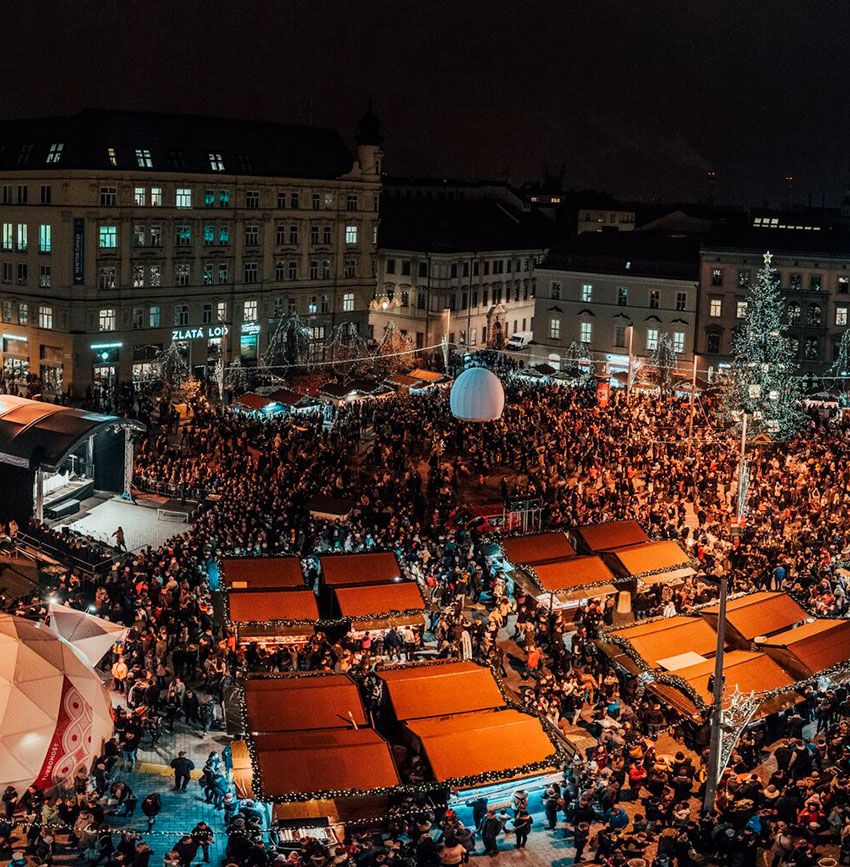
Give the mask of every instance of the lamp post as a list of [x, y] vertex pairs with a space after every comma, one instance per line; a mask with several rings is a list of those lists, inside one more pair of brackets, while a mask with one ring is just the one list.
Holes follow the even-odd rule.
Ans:
[[628, 347], [628, 366], [626, 388], [626, 394], [627, 402], [630, 404], [633, 372], [633, 345], [634, 325], [629, 323], [628, 328], [629, 332]]
[[695, 351], [693, 354], [693, 366], [691, 388], [688, 433], [688, 438], [687, 457], [690, 458], [692, 450], [693, 430], [695, 410], [695, 396], [698, 362], [698, 357]]

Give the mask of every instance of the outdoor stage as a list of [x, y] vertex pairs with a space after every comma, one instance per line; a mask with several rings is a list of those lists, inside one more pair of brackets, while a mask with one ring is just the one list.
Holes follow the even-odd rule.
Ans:
[[139, 505], [135, 505], [128, 501], [116, 496], [93, 507], [80, 519], [59, 524], [60, 528], [66, 526], [75, 531], [108, 544], [115, 544], [112, 535], [119, 526], [123, 528], [127, 547], [131, 552], [147, 546], [159, 547], [173, 536], [184, 533], [192, 527], [191, 522], [180, 522], [161, 515], [156, 502], [139, 500]]

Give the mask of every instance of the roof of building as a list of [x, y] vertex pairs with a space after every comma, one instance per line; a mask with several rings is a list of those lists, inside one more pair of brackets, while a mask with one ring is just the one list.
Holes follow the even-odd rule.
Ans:
[[0, 462], [32, 469], [39, 467], [55, 470], [77, 445], [89, 437], [112, 426], [144, 431], [144, 425], [134, 420], [97, 414], [82, 410], [0, 393]]
[[426, 606], [418, 585], [415, 581], [402, 581], [404, 582], [358, 586], [336, 587], [334, 591], [341, 616], [358, 620], [372, 619], [390, 612], [410, 612], [424, 610]]
[[[727, 601], [726, 620], [742, 637], [748, 641], [762, 635], [768, 635], [787, 628], [806, 619], [808, 614], [797, 602], [785, 593], [775, 592], [757, 592]], [[719, 603], [702, 608], [702, 613], [715, 616], [719, 614]]]
[[550, 252], [537, 268], [552, 270], [695, 281], [699, 278], [700, 247], [699, 238], [674, 238], [651, 232], [621, 232], [583, 233], [566, 245]]
[[582, 586], [599, 582], [605, 582], [610, 583], [616, 580], [614, 574], [606, 565], [600, 556], [593, 555], [583, 555], [564, 560], [536, 564], [532, 567], [541, 587], [545, 591], [555, 592], [577, 588]]
[[850, 621], [842, 619], [819, 619], [784, 631], [769, 637], [761, 646], [784, 648], [794, 655], [808, 671], [813, 674], [850, 658]]
[[319, 557], [323, 584], [330, 587], [341, 586], [397, 582], [402, 576], [402, 571], [396, 555], [392, 552], [370, 552], [366, 553], [326, 555]]
[[315, 595], [311, 589], [277, 589], [233, 590], [228, 594], [229, 618], [232, 623], [260, 623], [281, 620], [307, 622], [319, 620], [319, 613]]
[[440, 665], [406, 666], [380, 671], [379, 676], [387, 685], [387, 692], [397, 719], [407, 720], [505, 707], [506, 702], [489, 668], [482, 667], [472, 662], [454, 662]]
[[625, 576], [643, 576], [647, 573], [663, 570], [667, 572], [679, 572], [687, 569], [689, 575], [693, 573], [688, 556], [675, 541], [652, 541], [611, 549], [606, 555], [616, 570]]
[[850, 247], [850, 236], [845, 232], [821, 230], [802, 231], [776, 228], [724, 226], [717, 228], [704, 239], [702, 247], [704, 256], [706, 252], [745, 251], [760, 255], [768, 249], [777, 256], [800, 254], [832, 256], [847, 258]]
[[348, 676], [340, 674], [329, 675], [278, 677], [248, 676], [243, 683], [248, 731], [263, 733], [316, 729], [347, 728], [354, 724], [362, 727], [368, 724], [358, 688]]
[[385, 250], [411, 251], [437, 253], [467, 253], [524, 250], [542, 250], [551, 243], [554, 224], [538, 212], [521, 212], [504, 203], [485, 199], [460, 201], [391, 199], [383, 203], [378, 236], [379, 246]]
[[304, 588], [305, 581], [300, 559], [294, 556], [279, 556], [277, 557], [224, 557], [220, 564], [221, 582], [227, 587], [234, 589], [259, 589]]
[[[784, 670], [773, 660], [764, 653], [735, 650], [724, 653], [723, 673], [725, 680], [724, 690], [727, 695], [737, 687], [742, 693], [766, 691], [792, 685], [795, 681], [794, 677]], [[715, 660], [711, 659], [697, 664], [676, 670], [675, 674], [689, 682], [706, 702], [711, 701], [711, 693], [708, 688], [709, 677], [714, 673]]]
[[[293, 125], [264, 121], [149, 112], [86, 109], [74, 115], [0, 121], [0, 171], [42, 170], [49, 171], [75, 170], [136, 171], [155, 173], [198, 173], [223, 177], [238, 175], [291, 178], [335, 178], [350, 173], [353, 163], [351, 153], [339, 133], [331, 129]], [[137, 150], [149, 152], [152, 167], [140, 166]], [[60, 158], [48, 162], [51, 146], [62, 144]], [[211, 153], [221, 158], [223, 170], [213, 170]]]
[[597, 552], [612, 548], [636, 544], [651, 541], [649, 537], [635, 520], [608, 522], [601, 524], [580, 527], [575, 529], [575, 534], [584, 544], [590, 552]]
[[673, 617], [654, 620], [614, 631], [612, 635], [628, 640], [636, 652], [652, 667], [657, 667], [658, 661], [673, 657], [685, 651], [692, 651], [703, 656], [714, 653], [716, 649], [717, 634], [703, 618], [681, 615]]
[[525, 564], [530, 565], [569, 558], [577, 553], [563, 532], [544, 532], [518, 536], [508, 537], [501, 540], [501, 546], [505, 556], [509, 562], [515, 565]]
[[524, 766], [554, 758], [555, 748], [537, 718], [512, 709], [497, 711], [485, 711], [408, 721], [405, 725], [420, 739], [436, 780], [440, 782], [482, 774], [504, 772], [506, 776], [513, 776]]

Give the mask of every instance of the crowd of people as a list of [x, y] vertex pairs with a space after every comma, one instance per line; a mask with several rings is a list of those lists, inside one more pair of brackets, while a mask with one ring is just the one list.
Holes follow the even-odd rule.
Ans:
[[[100, 572], [74, 566], [47, 590], [57, 600], [128, 625], [128, 638], [103, 665], [122, 701], [115, 723], [123, 765], [131, 768], [141, 739], [166, 743], [177, 722], [203, 732], [221, 724], [225, 691], [239, 670], [332, 670], [356, 673], [368, 697], [374, 666], [412, 655], [426, 635], [440, 656], [482, 659], [505, 673], [505, 654], [498, 637], [505, 626], [526, 655], [521, 671], [523, 700], [564, 731], [582, 725], [598, 744], [565, 775], [563, 787], [545, 801], [546, 815], [570, 832], [574, 846], [610, 863], [656, 849], [675, 829], [677, 867], [719, 852], [732, 864], [737, 852], [771, 843], [781, 820], [795, 851], [779, 861], [804, 864], [799, 838], [811, 853], [834, 829], [828, 818], [850, 771], [844, 755], [826, 754], [807, 800], [816, 793], [827, 822], [812, 830], [765, 813], [774, 791], [799, 795], [797, 781], [775, 779], [757, 798], [760, 828], [739, 827], [737, 775], [724, 781], [716, 814], [700, 819], [694, 809], [702, 764], [699, 738], [665, 765], [652, 747], [660, 732], [683, 736], [668, 711], [619, 675], [595, 651], [593, 639], [614, 613], [596, 602], [583, 608], [568, 648], [562, 640], [566, 626], [548, 617], [489, 564], [477, 533], [457, 516], [468, 495], [497, 498], [510, 494], [540, 499], [546, 529], [635, 518], [653, 538], [679, 539], [707, 573], [731, 575], [734, 589], [781, 588], [792, 592], [814, 612], [843, 617], [849, 603], [839, 567], [847, 551], [848, 441], [841, 423], [813, 417], [803, 435], [791, 443], [751, 450], [747, 524], [731, 538], [738, 455], [709, 398], [701, 401], [693, 442], [688, 444], [687, 403], [618, 394], [603, 408], [585, 390], [508, 383], [503, 419], [486, 426], [463, 425], [451, 418], [445, 391], [349, 404], [327, 425], [323, 416], [257, 419], [199, 402], [182, 423], [169, 408], [135, 400], [129, 390], [113, 408], [160, 420], [136, 449], [135, 477], [141, 488], [164, 489], [203, 503], [190, 530], [161, 546], [128, 553], [111, 550], [112, 563]], [[269, 653], [228, 643], [214, 614], [207, 571], [220, 555], [296, 554], [307, 562], [322, 552], [392, 550], [429, 595], [428, 631], [354, 642], [321, 633], [305, 645]], [[505, 816], [481, 814], [475, 828], [466, 828], [451, 811], [428, 814], [409, 805], [393, 821], [380, 848], [363, 837], [335, 851], [310, 840], [289, 859], [294, 864], [392, 863], [407, 858], [424, 865], [461, 862], [487, 826], [490, 842], [510, 824], [518, 844], [528, 830], [518, 805]], [[229, 809], [234, 797], [221, 770], [208, 774], [210, 803], [220, 806], [229, 831], [228, 859], [241, 867], [263, 866], [275, 857], [252, 812]], [[636, 617], [683, 611], [711, 598], [712, 589], [695, 580], [637, 595]], [[344, 525], [314, 518], [308, 504], [317, 495], [344, 497], [356, 504]], [[844, 741], [842, 697], [831, 696], [835, 711], [817, 737]], [[12, 609], [37, 618], [45, 614], [41, 598], [17, 600]], [[40, 525], [34, 531], [55, 546], [86, 546]], [[755, 746], [735, 767], [749, 772], [765, 758]], [[638, 799], [642, 812], [621, 814], [620, 802]]]

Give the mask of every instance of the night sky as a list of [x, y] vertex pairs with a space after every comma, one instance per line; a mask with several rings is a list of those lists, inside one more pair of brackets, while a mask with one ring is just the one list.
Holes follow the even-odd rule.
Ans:
[[298, 0], [210, 2], [135, 0], [78, 3], [26, 0], [1, 4], [0, 117], [72, 112], [88, 106], [221, 114], [335, 126], [349, 138], [370, 96], [385, 128], [386, 170], [392, 174], [530, 177], [564, 165], [568, 185], [604, 189], [624, 196], [692, 198], [706, 195], [706, 170], [715, 169], [718, 200], [779, 203], [786, 195], [783, 177], [795, 175], [794, 200], [836, 203], [850, 182], [848, 89], [850, 5], [832, 0], [693, 0], [605, 2], [558, 0], [360, 0]]

